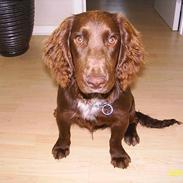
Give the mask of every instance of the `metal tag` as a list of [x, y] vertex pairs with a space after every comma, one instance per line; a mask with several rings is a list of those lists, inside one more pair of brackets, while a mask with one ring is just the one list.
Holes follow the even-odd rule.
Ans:
[[113, 109], [112, 105], [108, 104], [104, 104], [102, 107], [102, 112], [103, 114], [108, 116], [112, 114], [113, 113]]

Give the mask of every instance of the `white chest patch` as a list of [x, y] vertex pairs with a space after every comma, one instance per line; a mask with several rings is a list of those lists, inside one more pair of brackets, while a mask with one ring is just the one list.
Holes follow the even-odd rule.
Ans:
[[77, 106], [83, 118], [89, 120], [96, 120], [96, 117], [101, 110], [101, 107], [100, 107], [104, 102], [103, 100], [97, 99], [90, 99], [92, 100], [88, 103], [86, 103], [86, 102], [82, 100], [78, 100], [78, 102]]

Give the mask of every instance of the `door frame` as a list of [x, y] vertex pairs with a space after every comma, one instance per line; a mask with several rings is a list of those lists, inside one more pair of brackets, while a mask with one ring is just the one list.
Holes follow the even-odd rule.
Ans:
[[181, 13], [180, 18], [179, 31], [180, 34], [183, 35], [183, 4], [182, 2]]
[[73, 14], [82, 13], [80, 12], [85, 12], [86, 10], [86, 0], [73, 0], [74, 5], [73, 8]]
[[180, 19], [180, 15], [182, 4], [182, 0], [155, 0], [154, 6], [156, 10], [160, 15], [173, 31], [178, 31], [179, 23]]

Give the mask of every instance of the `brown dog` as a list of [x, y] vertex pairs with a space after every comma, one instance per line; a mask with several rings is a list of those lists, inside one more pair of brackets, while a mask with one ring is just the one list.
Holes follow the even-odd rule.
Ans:
[[98, 11], [82, 13], [65, 19], [49, 38], [46, 43], [44, 49], [44, 59], [46, 64], [51, 70], [55, 78], [59, 85], [57, 101], [57, 108], [55, 114], [59, 130], [59, 137], [52, 151], [55, 158], [58, 159], [65, 157], [69, 154], [70, 143], [70, 130], [71, 124], [76, 123], [80, 126], [88, 128], [91, 132], [99, 128], [110, 127], [111, 131], [110, 146], [111, 162], [115, 167], [126, 168], [131, 161], [129, 156], [125, 151], [121, 143], [123, 137], [127, 144], [135, 146], [139, 141], [139, 137], [136, 131], [136, 127], [138, 122], [145, 126], [159, 128], [165, 127], [175, 123], [179, 124], [181, 123], [173, 119], [160, 121], [143, 114], [135, 111], [134, 99], [130, 89], [130, 85], [143, 64], [144, 54], [143, 45], [139, 33], [131, 24], [128, 20], [121, 15]]

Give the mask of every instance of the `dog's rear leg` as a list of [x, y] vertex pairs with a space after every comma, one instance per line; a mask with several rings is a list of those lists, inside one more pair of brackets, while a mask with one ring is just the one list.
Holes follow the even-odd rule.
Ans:
[[124, 141], [129, 145], [133, 145], [134, 146], [140, 142], [140, 139], [137, 133], [136, 128], [137, 124], [133, 122], [134, 123], [129, 124], [129, 125], [126, 132], [124, 137]]

